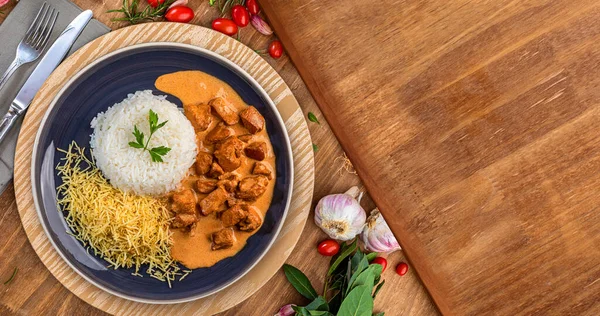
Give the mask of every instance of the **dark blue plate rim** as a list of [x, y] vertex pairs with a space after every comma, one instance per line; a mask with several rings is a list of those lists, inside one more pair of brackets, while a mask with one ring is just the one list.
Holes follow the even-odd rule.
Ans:
[[[269, 250], [278, 237], [289, 211], [294, 183], [293, 158], [289, 136], [287, 130], [276, 106], [268, 94], [260, 84], [242, 68], [228, 59], [212, 51], [193, 45], [169, 42], [154, 42], [132, 45], [116, 50], [95, 60], [75, 74], [58, 92], [46, 110], [38, 128], [33, 146], [31, 165], [31, 174], [32, 192], [35, 208], [42, 227], [51, 244], [65, 262], [81, 277], [98, 288], [113, 295], [129, 300], [143, 303], [156, 304], [174, 304], [188, 302], [215, 294], [236, 282], [244, 276], [258, 264]], [[43, 219], [41, 203], [38, 198], [41, 193], [36, 180], [37, 176], [36, 167], [41, 162], [37, 159], [39, 147], [40, 136], [50, 113], [64, 92], [82, 76], [93, 67], [107, 59], [130, 50], [153, 47], [162, 48], [179, 48], [191, 50], [204, 56], [229, 68], [248, 81], [254, 90], [263, 97], [271, 111], [275, 113], [277, 123], [284, 132], [285, 148], [288, 153], [287, 157], [288, 161], [290, 185], [287, 190], [287, 197], [282, 218], [277, 225], [275, 233], [267, 246], [257, 258], [240, 274], [228, 282], [210, 291], [200, 294], [182, 298], [169, 300], [152, 300], [129, 295], [106, 288], [94, 280], [88, 277], [78, 269], [70, 262], [57, 245]]]

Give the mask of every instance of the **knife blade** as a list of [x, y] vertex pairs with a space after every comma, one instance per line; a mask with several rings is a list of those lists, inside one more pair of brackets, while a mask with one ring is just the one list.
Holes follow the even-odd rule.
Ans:
[[92, 10], [86, 10], [77, 16], [65, 29], [47, 51], [18, 93], [16, 97], [12, 102], [8, 112], [4, 117], [0, 123], [0, 143], [4, 139], [10, 129], [14, 124], [18, 117], [24, 113], [43, 84], [50, 75], [62, 61], [77, 38], [81, 33], [92, 17]]

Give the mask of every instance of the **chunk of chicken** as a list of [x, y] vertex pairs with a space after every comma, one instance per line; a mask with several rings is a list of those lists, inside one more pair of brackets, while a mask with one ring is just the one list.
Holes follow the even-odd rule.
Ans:
[[218, 180], [212, 179], [203, 178], [196, 181], [196, 188], [198, 192], [202, 193], [207, 194], [211, 192], [216, 189], [217, 185], [217, 181]]
[[247, 177], [241, 180], [238, 187], [238, 192], [236, 193], [236, 197], [246, 200], [254, 200], [261, 196], [266, 191], [269, 181], [267, 177], [262, 175], [254, 176]]
[[219, 180], [217, 184], [219, 187], [223, 187], [226, 191], [230, 192], [234, 192], [239, 182], [239, 175], [235, 173], [228, 173], [219, 177]]
[[211, 153], [200, 151], [197, 155], [196, 157], [195, 168], [197, 174], [199, 175], [203, 175], [209, 172], [213, 161], [213, 156]]
[[207, 134], [205, 140], [209, 143], [214, 143], [219, 142], [235, 134], [234, 130], [232, 128], [228, 127], [222, 122], [221, 122]]
[[224, 189], [219, 187], [213, 191], [200, 201], [200, 208], [203, 215], [208, 215], [223, 208], [225, 202], [228, 196], [228, 194]]
[[227, 101], [221, 97], [213, 98], [209, 103], [220, 118], [228, 125], [233, 125], [239, 123], [239, 117], [234, 107]]
[[231, 207], [225, 211], [221, 214], [221, 219], [223, 226], [227, 227], [236, 225], [246, 218], [246, 212], [242, 207], [241, 205], [236, 205], [232, 207]]
[[232, 228], [224, 228], [219, 231], [212, 234], [212, 242], [211, 249], [214, 250], [229, 248], [234, 244], [236, 239]]
[[172, 211], [178, 214], [182, 213], [191, 214], [195, 214], [196, 197], [193, 191], [189, 189], [184, 189], [173, 194], [172, 199], [173, 203], [172, 204]]
[[212, 178], [217, 178], [225, 173], [222, 168], [218, 163], [214, 162], [211, 164], [211, 168], [208, 174], [209, 177]]
[[240, 167], [241, 163], [241, 154], [244, 144], [237, 137], [233, 136], [227, 139], [223, 142], [218, 144], [217, 149], [214, 154], [219, 164], [225, 172], [229, 172], [235, 170]]
[[246, 217], [238, 223], [238, 228], [243, 231], [253, 231], [259, 228], [262, 224], [262, 217], [256, 208], [253, 206], [244, 205], [244, 209], [246, 212]]
[[193, 225], [197, 220], [197, 218], [195, 214], [177, 214], [174, 219], [171, 223], [171, 227], [174, 228], [178, 228], [187, 227]]
[[196, 131], [204, 131], [208, 128], [212, 121], [211, 108], [208, 104], [197, 104], [195, 105], [184, 105], [184, 113]]
[[246, 134], [238, 136], [238, 140], [239, 139], [245, 143], [247, 143], [252, 140], [253, 136], [252, 134]]
[[273, 176], [272, 177], [272, 172], [268, 166], [265, 163], [261, 162], [256, 162], [253, 168], [253, 169], [252, 173], [255, 175], [262, 175], [266, 176], [269, 180], [271, 180]]
[[267, 146], [265, 142], [254, 142], [247, 146], [244, 150], [245, 155], [250, 158], [261, 161], [265, 159], [267, 151]]
[[264, 118], [254, 106], [250, 106], [242, 111], [239, 115], [244, 126], [250, 133], [255, 134], [259, 132], [264, 128], [265, 122]]
[[232, 207], [236, 205], [245, 203], [244, 200], [240, 199], [237, 198], [233, 196], [229, 196], [226, 202], [228, 207]]

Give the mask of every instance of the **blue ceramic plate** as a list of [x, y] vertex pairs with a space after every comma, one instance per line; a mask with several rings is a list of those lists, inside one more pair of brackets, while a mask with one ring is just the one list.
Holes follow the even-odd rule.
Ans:
[[[256, 265], [260, 269], [260, 260], [273, 243], [285, 219], [292, 192], [292, 156], [290, 144], [284, 124], [275, 106], [266, 93], [252, 78], [239, 67], [218, 54], [194, 46], [171, 43], [152, 43], [133, 46], [116, 51], [99, 59], [81, 71], [59, 92], [47, 111], [36, 136], [32, 160], [32, 170], [33, 196], [41, 223], [50, 240], [63, 259], [85, 279], [100, 288], [117, 296], [136, 301], [150, 303], [178, 303], [192, 300], [212, 294], [232, 284]], [[171, 289], [166, 283], [147, 276], [141, 277], [131, 276], [132, 270], [123, 269], [115, 270], [107, 268], [108, 262], [87, 252], [81, 243], [68, 234], [69, 229], [56, 202], [56, 187], [63, 183], [54, 170], [62, 155], [57, 153], [56, 148], [66, 148], [73, 141], [88, 148], [91, 134], [90, 122], [97, 114], [125, 98], [134, 91], [151, 89], [156, 94], [163, 94], [154, 87], [155, 80], [161, 75], [183, 70], [199, 70], [217, 77], [230, 85], [247, 103], [255, 106], [266, 119], [266, 127], [271, 139], [276, 157], [276, 182], [273, 200], [259, 231], [248, 240], [247, 244], [237, 255], [223, 260], [212, 267], [196, 269], [183, 280], [174, 282]], [[170, 95], [169, 100], [181, 106], [181, 102]]]

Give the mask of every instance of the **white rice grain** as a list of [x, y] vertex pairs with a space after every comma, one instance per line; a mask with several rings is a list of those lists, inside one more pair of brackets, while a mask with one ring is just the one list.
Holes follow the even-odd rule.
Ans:
[[[90, 143], [93, 155], [97, 165], [112, 185], [126, 192], [131, 192], [141, 195], [161, 195], [176, 189], [191, 167], [195, 160], [197, 149], [194, 129], [188, 119], [178, 110], [176, 105], [166, 100], [166, 96], [154, 96], [150, 89], [129, 94], [127, 98], [97, 115], [91, 122], [91, 126], [94, 130]], [[148, 115], [150, 110], [156, 112], [159, 118], [159, 123], [168, 120], [167, 124], [154, 133], [147, 148], [162, 146], [168, 147], [172, 150], [162, 157], [165, 162], [152, 162], [149, 152], [141, 149], [131, 147], [128, 143], [136, 140], [132, 133], [135, 125], [144, 133], [146, 142], [150, 134], [149, 130]]]

